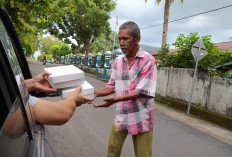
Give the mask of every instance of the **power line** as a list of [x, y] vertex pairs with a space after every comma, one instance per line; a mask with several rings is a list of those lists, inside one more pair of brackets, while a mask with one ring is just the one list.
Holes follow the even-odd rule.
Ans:
[[[174, 20], [167, 22], [170, 23], [178, 21], [189, 18], [200, 15], [212, 12], [223, 9], [227, 8], [232, 6], [232, 4], [227, 6], [226, 6], [219, 8], [218, 8], [211, 10], [196, 14], [188, 16]], [[163, 22], [162, 24], [158, 24], [146, 27], [140, 29], [143, 30], [141, 29], [146, 29], [158, 26], [163, 25]]]

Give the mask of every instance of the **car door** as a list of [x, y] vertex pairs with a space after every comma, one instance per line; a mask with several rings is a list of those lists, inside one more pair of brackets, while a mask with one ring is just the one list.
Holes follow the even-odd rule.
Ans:
[[[19, 66], [17, 65], [15, 56], [11, 54], [11, 49], [6, 49], [10, 47], [5, 46], [5, 50], [2, 42], [4, 38], [2, 37], [4, 36], [3, 31], [4, 27], [3, 26], [2, 21], [0, 21], [0, 68], [0, 96], [1, 115], [0, 147], [0, 156], [24, 156], [26, 152], [25, 145], [27, 140], [33, 140], [32, 133], [30, 127], [29, 121], [26, 110], [26, 106], [28, 99], [27, 93], [25, 93], [23, 88], [26, 88], [21, 80], [22, 75], [20, 72]], [[6, 45], [10, 41], [4, 41]], [[10, 58], [11, 62], [9, 62], [8, 57]], [[18, 79], [18, 85], [16, 80], [16, 79]]]
[[44, 129], [42, 124], [39, 124], [34, 121], [30, 106], [28, 103], [28, 93], [25, 86], [24, 78], [31, 78], [31, 74], [26, 61], [25, 60], [25, 56], [21, 54], [22, 50], [19, 50], [22, 48], [12, 24], [8, 16], [4, 10], [0, 8], [0, 68], [0, 134], [0, 156], [15, 157], [27, 156], [31, 157], [38, 156], [54, 156], [54, 154], [47, 143], [44, 137]]

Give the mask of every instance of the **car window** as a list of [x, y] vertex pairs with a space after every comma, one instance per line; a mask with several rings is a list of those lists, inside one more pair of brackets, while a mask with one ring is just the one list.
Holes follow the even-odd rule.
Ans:
[[9, 17], [5, 11], [1, 8], [0, 9], [0, 16], [3, 22], [3, 23], [6, 27], [5, 26], [6, 30], [7, 31], [13, 45], [15, 51], [21, 68], [23, 73], [24, 78], [26, 79], [30, 79], [32, 76], [26, 58], [24, 54], [24, 51], [21, 44], [17, 34], [11, 21]]
[[[3, 104], [7, 104], [5, 98], [4, 100], [4, 95], [3, 90], [0, 90], [0, 101], [2, 105], [0, 105], [0, 128], [2, 128], [2, 126], [7, 116], [9, 111], [7, 105], [3, 105]], [[0, 78], [1, 81], [3, 79], [1, 78]]]
[[8, 65], [8, 69], [7, 67], [6, 60], [4, 62], [3, 57], [2, 44], [0, 47], [0, 67], [1, 65], [0, 72], [0, 104], [1, 108], [0, 115], [1, 119], [0, 140], [0, 156], [6, 156], [10, 157], [17, 156], [22, 156], [24, 152], [25, 148], [25, 144], [27, 137], [26, 131], [26, 127], [22, 111], [20, 107], [24, 106], [21, 101], [18, 94], [16, 94], [16, 92], [12, 94], [10, 91], [16, 90], [17, 86], [16, 82], [12, 79], [14, 79], [13, 75], [9, 75], [9, 70], [11, 70]]
[[[15, 79], [17, 84], [13, 87], [9, 88], [7, 85], [7, 87], [12, 98], [12, 93], [15, 93], [15, 91], [20, 94], [18, 96], [22, 101], [23, 106], [24, 104], [23, 110], [22, 111], [24, 115], [26, 120], [24, 121], [27, 123], [29, 119], [29, 122], [34, 122], [32, 112], [31, 114], [30, 110], [25, 110], [24, 108], [29, 108], [25, 106], [27, 105], [28, 105], [28, 101], [29, 97], [28, 91], [27, 91], [20, 65], [18, 61], [17, 57], [10, 39], [7, 32], [5, 28], [6, 27], [3, 23], [2, 19], [0, 19], [0, 37], [2, 52], [3, 56], [2, 57], [3, 59], [5, 55], [6, 57], [6, 64], [8, 63], [11, 69], [9, 69], [9, 71], [13, 71], [13, 76], [8, 76], [8, 79], [12, 79], [12, 77], [16, 78], [11, 82], [15, 82]], [[12, 103], [7, 103], [9, 111], [10, 109], [11, 111], [13, 107], [14, 109], [13, 102], [15, 97], [13, 95]], [[31, 123], [31, 124], [29, 129], [33, 129], [34, 125], [34, 123]], [[25, 125], [30, 125], [28, 124], [27, 124]], [[7, 71], [6, 74], [8, 73]]]
[[[9, 111], [9, 113], [5, 119], [3, 126], [0, 133], [0, 156], [14, 157], [17, 156], [23, 156], [25, 152], [25, 144], [28, 136], [25, 130], [24, 119], [21, 112], [20, 105], [20, 101], [18, 97], [16, 97], [14, 104], [14, 106], [15, 108]], [[3, 102], [1, 98], [1, 103]], [[0, 105], [3, 106], [3, 104]]]
[[1, 124], [0, 137], [0, 156], [6, 156], [10, 157], [17, 156], [23, 156], [25, 149], [25, 145], [27, 138], [32, 139], [31, 131], [34, 127], [34, 123], [29, 123], [34, 121], [28, 103], [28, 93], [24, 82], [24, 78], [16, 55], [13, 46], [2, 21], [0, 18], [0, 80], [0, 110], [1, 108], [0, 115]]
[[29, 96], [28, 97], [28, 92], [25, 91], [27, 91], [26, 88], [24, 81], [24, 80], [20, 66], [16, 55], [12, 45], [9, 37], [1, 20], [0, 21], [0, 39], [2, 43], [2, 45], [5, 51], [10, 64], [17, 82], [20, 92], [21, 96], [23, 100], [24, 104], [27, 104]]

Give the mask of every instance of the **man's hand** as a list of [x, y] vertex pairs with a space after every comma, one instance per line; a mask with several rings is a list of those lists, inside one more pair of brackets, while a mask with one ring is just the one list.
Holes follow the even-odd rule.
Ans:
[[97, 104], [92, 105], [95, 107], [93, 108], [104, 107], [108, 107], [114, 104], [115, 103], [119, 102], [120, 100], [116, 97], [110, 97], [102, 100], [106, 102], [105, 103], [100, 105], [95, 105]]
[[91, 102], [95, 100], [98, 96], [98, 94], [94, 92], [94, 97], [91, 101]]
[[56, 89], [52, 89], [50, 84], [49, 83], [46, 78], [47, 76], [51, 75], [51, 73], [45, 72], [42, 73], [32, 78], [32, 81], [34, 90], [36, 90], [44, 92], [54, 92], [58, 91]]
[[82, 90], [82, 87], [78, 87], [76, 90], [71, 93], [67, 99], [70, 99], [75, 101], [77, 107], [78, 106], [79, 106], [87, 102], [89, 103], [93, 100], [91, 99], [86, 97], [81, 94], [80, 94]]

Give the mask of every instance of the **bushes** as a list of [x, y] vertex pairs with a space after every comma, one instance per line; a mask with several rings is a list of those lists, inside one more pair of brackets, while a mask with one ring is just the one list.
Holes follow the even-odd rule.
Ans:
[[169, 45], [167, 45], [158, 53], [160, 58], [161, 62], [158, 67], [165, 67], [186, 68], [195, 68], [196, 63], [192, 54], [191, 53], [191, 49], [193, 44], [197, 42], [200, 38], [202, 39], [207, 50], [208, 54], [203, 58], [199, 61], [198, 68], [199, 69], [206, 71], [210, 74], [214, 76], [226, 77], [227, 73], [226, 71], [212, 69], [213, 66], [227, 62], [232, 61], [232, 52], [223, 50], [215, 46], [211, 39], [212, 36], [208, 35], [200, 37], [197, 32], [195, 33], [191, 33], [187, 36], [183, 35], [185, 34], [180, 34], [177, 39], [175, 43], [171, 44], [174, 46], [178, 48], [178, 50], [177, 51], [170, 54], [168, 54]]

